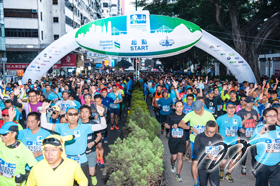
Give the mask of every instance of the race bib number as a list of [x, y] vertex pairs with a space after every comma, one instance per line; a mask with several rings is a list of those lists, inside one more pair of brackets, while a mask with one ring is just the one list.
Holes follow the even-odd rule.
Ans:
[[169, 112], [170, 110], [170, 106], [168, 105], [163, 105], [162, 109], [164, 113], [165, 112]]
[[117, 108], [119, 106], [116, 104], [111, 104], [110, 107], [113, 108]]
[[205, 153], [209, 154], [213, 154], [212, 155], [214, 158], [218, 156], [219, 152], [219, 145], [215, 146], [205, 146]]
[[265, 141], [266, 147], [266, 153], [276, 153], [280, 152], [280, 139], [269, 139]]
[[1, 175], [8, 178], [13, 178], [15, 173], [16, 165], [17, 164], [14, 164], [6, 162], [0, 158], [0, 175]]
[[215, 112], [215, 107], [209, 107], [209, 109], [213, 115]]
[[246, 128], [245, 131], [245, 136], [247, 137], [251, 137], [254, 131], [254, 128]]
[[237, 126], [233, 126], [235, 127], [226, 127], [226, 136], [229, 137], [233, 137], [237, 135]]
[[28, 149], [32, 152], [35, 152], [42, 151], [42, 143], [41, 142], [31, 141], [27, 141], [27, 145], [26, 145]]
[[172, 127], [172, 138], [182, 138], [183, 136], [184, 130], [180, 128], [174, 129]]
[[203, 126], [195, 125], [194, 128], [197, 129], [198, 133], [199, 134], [204, 132], [205, 130], [205, 126]]
[[173, 98], [173, 99], [174, 104], [177, 100], [176, 98]]
[[67, 156], [68, 158], [75, 161], [80, 165], [80, 157], [78, 156]]

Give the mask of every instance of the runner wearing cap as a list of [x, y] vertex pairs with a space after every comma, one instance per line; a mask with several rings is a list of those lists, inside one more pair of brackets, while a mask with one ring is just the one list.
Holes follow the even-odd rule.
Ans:
[[103, 117], [104, 108], [97, 106], [97, 111], [100, 116], [102, 116], [100, 119], [101, 123], [99, 124], [91, 125], [93, 124], [78, 124], [79, 115], [79, 111], [77, 107], [68, 107], [66, 110], [66, 118], [68, 122], [68, 123], [59, 124], [55, 124], [47, 123], [46, 116], [46, 110], [49, 106], [49, 104], [45, 102], [44, 102], [42, 107], [41, 120], [41, 125], [42, 127], [60, 134], [63, 136], [70, 135], [74, 135], [76, 140], [72, 143], [65, 146], [66, 150], [65, 152], [69, 158], [74, 160], [78, 162], [81, 166], [83, 171], [89, 180], [90, 179], [91, 179], [89, 175], [89, 170], [87, 158], [85, 154], [87, 146], [87, 136], [95, 131], [98, 131], [103, 129], [107, 127], [106, 122], [104, 115]]
[[42, 152], [42, 140], [51, 134], [46, 130], [39, 127], [40, 121], [40, 114], [36, 112], [30, 112], [27, 117], [26, 123], [28, 127], [28, 129], [24, 129], [20, 131], [19, 130], [18, 139], [19, 140], [31, 151], [38, 162], [42, 160], [43, 159]]
[[[246, 107], [238, 112], [237, 115], [241, 117], [242, 121], [242, 124], [245, 131], [245, 134], [240, 133], [240, 141], [242, 144], [244, 140], [248, 142], [252, 135], [255, 129], [257, 122], [258, 124], [259, 117], [256, 110], [253, 109], [254, 99], [253, 97], [249, 96], [245, 98], [246, 106]], [[242, 160], [241, 176], [246, 176], [246, 161], [247, 157], [245, 154]], [[251, 152], [251, 159], [252, 167], [255, 167], [256, 162], [255, 158], [256, 152], [256, 150], [253, 146], [250, 150]], [[254, 169], [252, 168], [251, 174], [255, 177], [256, 177], [256, 173]], [[242, 151], [243, 154], [247, 152], [243, 151]]]
[[27, 182], [27, 186], [73, 186], [75, 180], [79, 186], [88, 186], [88, 181], [86, 177], [81, 168], [77, 162], [66, 157], [65, 150], [65, 141], [71, 141], [74, 137], [71, 135], [62, 137], [58, 135], [51, 135], [43, 140], [42, 144], [44, 159], [38, 163], [32, 168], [29, 176]]
[[237, 153], [238, 149], [237, 150], [238, 131], [244, 134], [245, 132], [243, 128], [242, 127], [242, 120], [240, 116], [234, 114], [236, 109], [236, 105], [234, 103], [230, 102], [226, 104], [226, 112], [228, 113], [221, 116], [217, 118], [217, 124], [219, 127], [219, 132], [223, 138], [223, 142], [226, 146], [228, 150], [228, 154], [221, 163], [220, 167], [220, 180], [222, 181], [224, 178], [224, 169], [228, 161], [230, 161], [228, 168], [228, 172], [226, 174], [225, 179], [232, 183], [234, 182], [234, 181], [231, 175], [234, 169], [234, 167], [236, 163], [233, 158], [236, 153]]
[[[204, 132], [205, 130], [206, 123], [210, 120], [215, 121], [215, 119], [213, 115], [209, 112], [205, 111], [203, 107], [203, 102], [199, 100], [198, 100], [194, 102], [193, 107], [192, 106], [193, 111], [189, 113], [180, 121], [179, 126], [179, 127], [185, 129], [190, 130], [193, 132], [190, 134], [191, 148], [191, 157], [193, 158], [197, 158], [197, 157], [193, 155], [193, 148], [195, 137], [196, 135]], [[197, 168], [198, 163], [197, 161], [193, 161], [192, 164], [192, 174], [195, 184], [195, 185], [199, 185], [198, 174], [198, 166]], [[190, 126], [187, 125], [188, 122], [190, 122]]]
[[[5, 123], [9, 121], [9, 114], [12, 110], [11, 108], [9, 109], [6, 108], [2, 110], [2, 119], [0, 121], [0, 129], [4, 124]], [[19, 131], [23, 129], [21, 125], [14, 119], [13, 122], [17, 124], [18, 124], [19, 130]]]
[[111, 125], [111, 130], [115, 130], [114, 129], [115, 126], [116, 130], [119, 130], [118, 121], [118, 119], [120, 115], [120, 107], [119, 102], [120, 104], [123, 100], [121, 95], [117, 90], [117, 86], [115, 85], [113, 85], [112, 90], [112, 92], [108, 94], [108, 97], [111, 97], [114, 101], [115, 102], [110, 104], [110, 108], [109, 113], [110, 111]]
[[183, 164], [183, 155], [186, 151], [186, 143], [184, 135], [184, 131], [183, 129], [178, 127], [178, 124], [186, 114], [182, 113], [183, 109], [183, 105], [182, 101], [177, 101], [175, 104], [175, 112], [168, 115], [165, 122], [165, 128], [170, 130], [171, 128], [168, 142], [168, 146], [171, 154], [171, 173], [175, 173], [176, 170], [175, 165], [176, 160], [178, 160], [177, 163], [177, 170], [176, 175], [175, 177], [177, 181], [181, 182], [182, 180], [180, 174]]
[[22, 183], [24, 184], [27, 177], [27, 173], [24, 166], [28, 165], [30, 167], [34, 166], [37, 162], [32, 153], [25, 145], [16, 139], [18, 132], [18, 125], [13, 122], [12, 121], [15, 115], [15, 111], [12, 113], [10, 113], [10, 121], [5, 123], [0, 130], [1, 137], [0, 144], [1, 153], [0, 154], [0, 161], [1, 165], [0, 170], [0, 185], [7, 186], [14, 186], [18, 185]]
[[[167, 116], [171, 113], [171, 105], [174, 109], [174, 105], [172, 99], [168, 97], [168, 90], [164, 90], [163, 97], [164, 98], [160, 98], [156, 103], [156, 105], [159, 109], [160, 107], [160, 113], [161, 129], [161, 133], [162, 135], [164, 131], [164, 127]], [[169, 136], [169, 129], [166, 128], [166, 137], [168, 140]]]
[[60, 107], [59, 107], [55, 105], [56, 106], [51, 107], [50, 111], [52, 112], [48, 112], [47, 115], [48, 122], [51, 123], [55, 124], [56, 123], [60, 123]]

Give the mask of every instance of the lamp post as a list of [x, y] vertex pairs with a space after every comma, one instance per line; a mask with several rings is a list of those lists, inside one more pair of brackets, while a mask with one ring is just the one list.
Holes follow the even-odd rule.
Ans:
[[0, 58], [2, 63], [3, 63], [3, 80], [6, 84], [5, 71], [5, 62], [7, 62], [7, 58]]

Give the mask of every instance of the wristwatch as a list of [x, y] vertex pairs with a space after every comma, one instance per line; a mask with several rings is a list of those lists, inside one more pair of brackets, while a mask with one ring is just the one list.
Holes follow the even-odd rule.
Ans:
[[192, 126], [191, 125], [189, 130], [192, 130]]

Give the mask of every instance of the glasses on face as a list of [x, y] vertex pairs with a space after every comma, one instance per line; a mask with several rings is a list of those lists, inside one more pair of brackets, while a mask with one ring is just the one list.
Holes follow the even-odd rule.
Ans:
[[272, 107], [276, 108], [280, 107], [280, 104], [278, 103], [274, 103], [273, 102]]
[[2, 117], [9, 117], [9, 115], [3, 114]]
[[226, 108], [230, 109], [234, 109], [236, 107], [232, 106], [229, 106]]
[[27, 96], [31, 98], [33, 97], [36, 97], [36, 95], [32, 95], [34, 96]]
[[57, 112], [55, 111], [51, 114], [57, 114]]
[[12, 132], [9, 132], [5, 134], [1, 134], [1, 136], [6, 136]]
[[186, 100], [193, 101], [193, 99], [192, 99], [188, 99]]
[[276, 118], [278, 116], [276, 115], [269, 115], [264, 117], [271, 118]]
[[245, 99], [240, 99], [240, 101], [245, 101]]
[[78, 113], [66, 113], [70, 116], [78, 116]]

